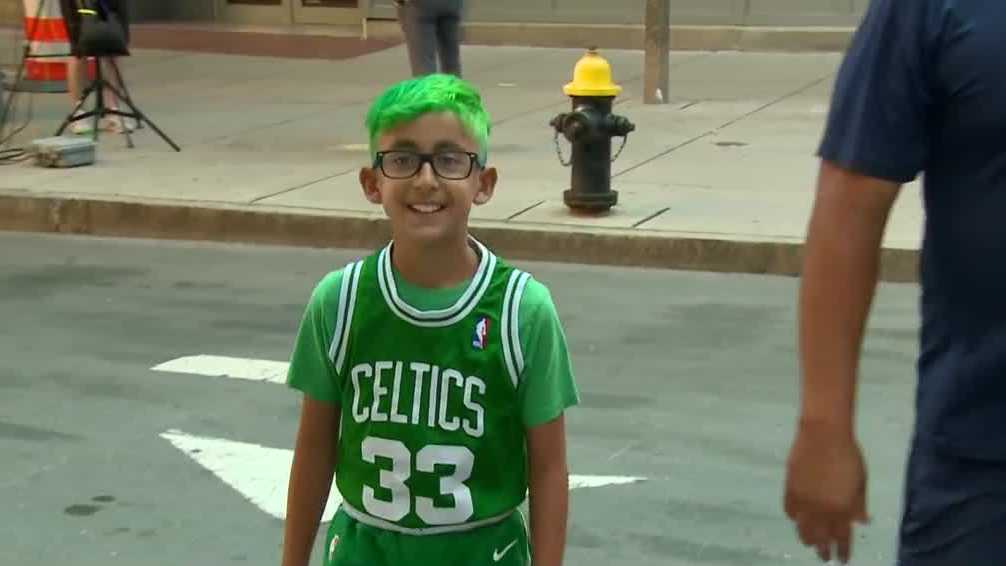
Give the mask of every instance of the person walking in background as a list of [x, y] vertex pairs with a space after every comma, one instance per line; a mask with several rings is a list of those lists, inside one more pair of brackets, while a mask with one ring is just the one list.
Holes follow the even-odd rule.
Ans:
[[[81, 20], [81, 10], [94, 10], [106, 18], [108, 11], [115, 15], [122, 26], [124, 36], [129, 42], [129, 29], [128, 0], [60, 0], [62, 14], [67, 31], [71, 54], [67, 66], [67, 86], [72, 108], [76, 106], [81, 99], [86, 81], [86, 60], [80, 48]], [[124, 119], [119, 116], [105, 116], [99, 123], [99, 129], [120, 133], [134, 130], [137, 124], [131, 119]], [[115, 87], [122, 91], [122, 85], [117, 74], [108, 60], [102, 60], [104, 77]], [[71, 131], [76, 134], [91, 134], [93, 126], [91, 120], [77, 120], [70, 125]], [[105, 91], [105, 106], [116, 111], [119, 107], [115, 95], [109, 91]], [[76, 116], [84, 111], [79, 109]]]
[[439, 72], [461, 76], [460, 43], [463, 0], [393, 0], [398, 10], [398, 16], [406, 40], [413, 77], [438, 73], [437, 58], [440, 64]]

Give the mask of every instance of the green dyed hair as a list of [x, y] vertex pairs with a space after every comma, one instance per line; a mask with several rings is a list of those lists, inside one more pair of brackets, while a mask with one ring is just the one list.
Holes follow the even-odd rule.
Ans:
[[466, 132], [478, 144], [480, 164], [485, 165], [488, 155], [488, 143], [491, 126], [490, 118], [483, 105], [481, 95], [471, 83], [452, 75], [442, 74], [433, 74], [402, 81], [390, 87], [374, 100], [366, 116], [365, 124], [368, 130], [371, 158], [376, 158], [379, 137], [388, 130], [417, 119], [426, 113], [450, 112], [456, 115]]

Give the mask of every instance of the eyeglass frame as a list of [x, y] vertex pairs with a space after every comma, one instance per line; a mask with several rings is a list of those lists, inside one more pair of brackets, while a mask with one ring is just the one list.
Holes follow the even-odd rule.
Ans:
[[[386, 178], [397, 180], [409, 179], [419, 174], [425, 164], [429, 163], [434, 174], [438, 177], [447, 180], [463, 180], [468, 178], [472, 175], [476, 164], [481, 168], [485, 167], [479, 158], [479, 154], [472, 152], [451, 150], [432, 153], [423, 153], [407, 150], [399, 150], [376, 151], [373, 166], [374, 169], [379, 169]], [[466, 174], [461, 177], [447, 177], [440, 174], [433, 161], [434, 156], [447, 153], [459, 154], [463, 154], [469, 157], [469, 168]], [[384, 168], [384, 156], [390, 153], [403, 153], [412, 155], [418, 157], [420, 161], [416, 171], [409, 176], [399, 177], [388, 175]]]

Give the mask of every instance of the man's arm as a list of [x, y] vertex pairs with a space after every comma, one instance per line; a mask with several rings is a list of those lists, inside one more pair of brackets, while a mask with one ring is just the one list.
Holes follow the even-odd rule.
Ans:
[[851, 432], [853, 423], [856, 374], [865, 327], [877, 283], [882, 239], [890, 211], [899, 193], [900, 184], [857, 174], [822, 160], [819, 176], [817, 195], [808, 231], [799, 303], [801, 364], [803, 372], [803, 391], [801, 414], [804, 421], [831, 425]]
[[529, 495], [532, 560], [532, 566], [558, 566], [562, 564], [566, 538], [568, 503], [568, 473], [565, 442], [564, 417], [560, 416], [547, 423], [528, 429], [527, 440], [529, 471]]
[[282, 566], [308, 566], [311, 552], [330, 489], [336, 462], [340, 409], [338, 405], [315, 401], [305, 394], [289, 484], [282, 562]]
[[820, 170], [817, 194], [807, 236], [799, 305], [802, 390], [799, 427], [789, 460], [785, 502], [786, 513], [796, 522], [803, 543], [816, 547], [822, 560], [829, 560], [834, 545], [841, 560], [848, 561], [852, 521], [866, 519], [865, 494], [866, 482], [865, 467], [853, 432], [858, 364], [863, 336], [878, 277], [881, 242], [890, 211], [899, 193], [900, 184], [857, 174], [823, 160]]

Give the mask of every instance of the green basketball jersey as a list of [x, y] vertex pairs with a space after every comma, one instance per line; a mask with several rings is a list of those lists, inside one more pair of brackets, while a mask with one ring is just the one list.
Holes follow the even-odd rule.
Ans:
[[473, 241], [482, 258], [469, 287], [451, 308], [423, 312], [400, 299], [391, 264], [391, 246], [344, 269], [330, 357], [341, 377], [341, 426], [336, 479], [347, 513], [364, 523], [389, 529], [422, 534], [468, 529], [504, 518], [525, 499], [527, 485], [525, 434], [518, 394], [518, 377], [524, 369], [516, 321], [522, 292], [530, 276], [506, 264], [478, 242]]

